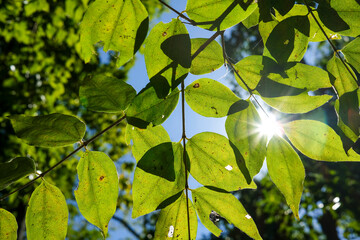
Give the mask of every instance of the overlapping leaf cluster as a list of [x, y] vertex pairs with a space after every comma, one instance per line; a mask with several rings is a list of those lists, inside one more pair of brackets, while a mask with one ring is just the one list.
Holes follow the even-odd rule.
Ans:
[[[94, 51], [94, 43], [102, 42], [105, 50], [118, 52], [117, 66], [123, 65], [132, 57], [145, 40], [145, 60], [149, 82], [138, 94], [129, 84], [115, 78], [99, 75], [84, 79], [80, 88], [80, 99], [89, 110], [106, 113], [118, 113], [127, 119], [126, 139], [133, 144], [133, 154], [137, 162], [133, 184], [133, 205], [132, 217], [136, 218], [161, 208], [155, 234], [156, 239], [196, 239], [197, 217], [214, 235], [219, 236], [221, 231], [215, 224], [221, 216], [254, 239], [262, 239], [252, 218], [232, 192], [247, 188], [256, 188], [253, 178], [258, 174], [266, 157], [269, 174], [297, 218], [305, 176], [305, 171], [297, 151], [315, 160], [324, 161], [360, 161], [360, 155], [354, 150], [354, 143], [358, 140], [360, 128], [358, 75], [360, 58], [359, 42], [356, 38], [341, 50], [345, 59], [339, 54], [330, 59], [326, 70], [300, 63], [310, 42], [336, 39], [344, 36], [357, 37], [360, 33], [358, 28], [360, 7], [356, 0], [338, 1], [318, 1], [314, 6], [306, 1], [301, 4], [294, 1], [248, 1], [188, 0], [186, 10], [187, 16], [179, 15], [191, 24], [215, 32], [214, 36], [223, 35], [223, 31], [243, 21], [247, 27], [258, 25], [265, 48], [262, 56], [249, 56], [235, 64], [230, 61], [224, 50], [217, 42], [201, 38], [191, 39], [184, 23], [177, 18], [168, 23], [159, 23], [152, 28], [147, 37], [148, 15], [140, 0], [97, 0], [89, 6], [83, 18], [80, 35], [81, 53], [85, 62], [89, 61]], [[108, 223], [115, 211], [118, 194], [118, 180], [115, 166], [106, 154], [86, 150], [78, 163], [79, 186], [75, 194], [80, 211], [89, 222], [99, 227], [105, 237], [108, 230]], [[17, 136], [30, 145], [42, 147], [58, 147], [81, 141], [85, 132], [85, 124], [75, 116], [53, 114], [45, 116], [10, 116]], [[29, 239], [33, 236], [66, 237], [67, 207], [60, 190], [44, 180], [31, 196], [26, 221]], [[182, 106], [186, 102], [195, 112], [206, 117], [227, 117], [225, 125], [227, 137], [211, 132], [202, 132], [188, 139], [183, 128], [182, 144], [172, 141], [161, 124], [172, 114], [182, 93]], [[323, 122], [312, 120], [296, 120], [282, 123], [283, 135], [268, 139], [259, 130], [261, 119], [258, 111], [263, 111], [256, 98], [261, 99], [270, 106], [284, 113], [301, 114], [315, 109], [332, 100], [339, 118], [337, 132]], [[250, 99], [242, 99], [216, 80], [201, 78], [185, 86], [184, 81], [189, 73], [199, 75], [214, 71], [224, 64], [233, 70], [236, 79], [240, 86], [250, 93]], [[4, 186], [30, 173], [26, 165], [21, 169], [15, 170], [11, 177], [0, 178]], [[332, 87], [338, 96], [335, 100], [329, 95], [315, 95], [315, 90]], [[189, 174], [204, 186], [196, 189], [188, 189]], [[5, 166], [17, 169], [16, 163], [30, 159], [14, 159]], [[11, 218], [7, 212], [2, 211], [3, 218]], [[0, 224], [0, 233], [8, 234]], [[13, 222], [7, 229], [16, 229]], [[82, 146], [86, 147], [89, 142], [85, 141]], [[193, 194], [189, 200], [189, 190]]]

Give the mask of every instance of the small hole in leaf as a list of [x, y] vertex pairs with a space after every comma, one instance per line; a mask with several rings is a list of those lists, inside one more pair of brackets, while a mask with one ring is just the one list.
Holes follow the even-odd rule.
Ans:
[[200, 87], [199, 83], [197, 83], [193, 85], [193, 88], [199, 88]]

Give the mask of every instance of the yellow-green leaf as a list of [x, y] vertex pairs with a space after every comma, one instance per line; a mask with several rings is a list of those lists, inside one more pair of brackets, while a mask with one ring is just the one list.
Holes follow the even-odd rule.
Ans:
[[339, 97], [341, 97], [344, 93], [349, 92], [351, 92], [358, 89], [359, 87], [357, 83], [352, 76], [355, 76], [355, 73], [352, 71], [350, 66], [348, 66], [348, 70], [349, 69], [351, 73], [348, 72], [348, 71], [339, 58], [334, 55], [331, 60], [327, 63], [327, 69], [332, 75], [335, 78], [333, 84], [337, 92]]
[[207, 78], [203, 78], [195, 81], [186, 87], [185, 92], [185, 97], [186, 101], [191, 108], [193, 110], [203, 116], [208, 117], [216, 117], [218, 118], [223, 117], [229, 114], [231, 107], [235, 103], [240, 100], [231, 90], [222, 84], [214, 80]]
[[27, 238], [28, 240], [49, 239], [65, 239], [67, 231], [68, 217], [69, 214], [65, 198], [61, 191], [55, 186], [45, 181], [43, 181], [33, 192], [29, 201], [29, 206], [26, 213], [26, 217], [25, 222], [26, 222]]
[[358, 36], [360, 33], [360, 5], [358, 1], [356, 0], [343, 0], [341, 1], [330, 1], [331, 6], [339, 15], [349, 26], [348, 30], [340, 31], [338, 32], [342, 35], [354, 37]]
[[185, 186], [185, 172], [183, 160], [183, 149], [181, 143], [174, 143], [168, 142], [157, 145], [145, 153], [145, 155], [139, 161], [135, 170], [133, 186], [133, 206], [132, 217], [135, 218], [151, 212], [155, 210], [165, 201], [183, 190]]
[[162, 143], [167, 142], [171, 142], [169, 135], [166, 131], [161, 125], [155, 126], [150, 125], [145, 129], [138, 128], [128, 124], [126, 128], [126, 135], [127, 143], [130, 144], [131, 139], [133, 142], [132, 149], [132, 153], [135, 159], [139, 161], [148, 150]]
[[75, 191], [75, 197], [81, 214], [91, 223], [101, 229], [106, 237], [108, 230], [108, 224], [116, 210], [117, 199], [119, 190], [118, 183], [118, 177], [115, 165], [111, 159], [103, 152], [86, 151], [80, 160], [77, 167], [79, 182], [78, 188]]
[[4, 163], [0, 163], [0, 190], [4, 189], [6, 187], [16, 181], [32, 173], [35, 173], [36, 168], [35, 167], [35, 163], [32, 159], [25, 157], [19, 157], [12, 159], [9, 161]]
[[4, 209], [0, 208], [0, 235], [1, 239], [6, 240], [16, 240], [17, 238], [17, 231], [18, 227], [16, 219], [12, 214]]
[[262, 239], [252, 218], [246, 211], [242, 205], [237, 198], [230, 193], [215, 191], [213, 191], [205, 187], [203, 187], [192, 190], [192, 196], [195, 208], [201, 221], [208, 230], [212, 232], [215, 236], [219, 237], [222, 231], [210, 220], [210, 214], [214, 214], [216, 213], [227, 220], [231, 224], [238, 228], [245, 233], [250, 237], [257, 240]]
[[102, 0], [97, 0], [90, 5], [85, 14], [80, 26], [80, 34], [81, 56], [87, 64], [90, 60], [92, 55], [97, 53], [93, 45], [101, 41], [104, 45], [104, 51], [112, 50], [120, 53], [117, 60], [117, 66], [120, 67], [132, 58], [145, 39], [148, 27], [148, 13], [140, 0], [110, 0], [106, 1]]
[[186, 147], [188, 155], [190, 159], [190, 173], [200, 184], [207, 186], [211, 186], [223, 189], [227, 191], [234, 191], [246, 188], [256, 188], [255, 182], [248, 184], [246, 179], [239, 166], [233, 150], [228, 139], [221, 135], [209, 132], [203, 132], [194, 136], [187, 142]]
[[344, 47], [341, 51], [344, 55], [347, 62], [351, 64], [359, 73], [360, 71], [360, 39], [359, 37], [353, 40]]
[[57, 113], [47, 115], [34, 117], [21, 115], [16, 115], [9, 117], [16, 134], [20, 139], [24, 140], [27, 144], [42, 147], [57, 147], [69, 145], [81, 140], [85, 133], [86, 128], [85, 124], [76, 117]]
[[287, 136], [290, 140], [293, 145], [301, 152], [305, 155], [315, 160], [336, 162], [337, 161], [360, 161], [360, 155], [353, 154], [348, 156], [345, 152], [342, 142], [340, 138], [332, 128], [325, 124], [321, 122], [313, 120], [297, 120], [282, 125]]
[[278, 136], [273, 136], [269, 142], [267, 147], [267, 151], [266, 160], [269, 174], [272, 180], [277, 187], [282, 193], [285, 197], [286, 201], [292, 210], [296, 218], [299, 219], [299, 206], [303, 189], [303, 185], [305, 177], [305, 171], [304, 167], [300, 158], [293, 148], [285, 140]]
[[[156, 224], [155, 239], [168, 239], [166, 240], [175, 239], [180, 239], [184, 240], [188, 238], [187, 207], [186, 201], [186, 197], [183, 192], [180, 197], [173, 203], [165, 208], [161, 210], [159, 217]], [[197, 229], [197, 223], [198, 223], [196, 214], [195, 209], [190, 199], [188, 199], [189, 205], [190, 232], [191, 239], [196, 239]]]
[[186, 12], [191, 19], [198, 23], [198, 26], [212, 31], [224, 30], [228, 28], [237, 24], [245, 19], [256, 9], [257, 5], [254, 1], [245, 1], [221, 0], [223, 1], [215, 0], [187, 0]]
[[[221, 46], [215, 41], [213, 41], [193, 59], [191, 64], [190, 73], [195, 75], [199, 75], [209, 73], [214, 71], [220, 67], [224, 64], [223, 54]], [[191, 56], [209, 39], [203, 38], [192, 38], [191, 41]]]
[[238, 112], [228, 116], [225, 125], [227, 134], [231, 142], [234, 144], [241, 154], [245, 162], [247, 168], [249, 172], [251, 179], [259, 172], [263, 164], [265, 158], [266, 150], [267, 137], [259, 131], [259, 127], [261, 123], [260, 117], [254, 105], [249, 101], [248, 107]]

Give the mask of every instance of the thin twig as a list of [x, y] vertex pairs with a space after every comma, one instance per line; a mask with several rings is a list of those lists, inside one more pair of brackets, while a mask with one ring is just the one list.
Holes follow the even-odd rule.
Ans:
[[195, 26], [196, 24], [196, 22], [192, 20], [172, 7], [162, 0], [159, 0], [159, 2], [160, 2], [168, 8], [177, 14], [182, 18], [186, 20], [191, 24]]
[[91, 143], [103, 134], [112, 128], [118, 125], [123, 120], [127, 117], [125, 116], [124, 116], [119, 119], [92, 137], [88, 140], [84, 142], [77, 148], [58, 162], [54, 165], [29, 182], [23, 185], [11, 192], [7, 194], [0, 198], [0, 202], [4, 200], [11, 195], [29, 186], [34, 183], [34, 182], [40, 178], [42, 178], [48, 173], [61, 164], [75, 154], [84, 147]]
[[306, 5], [309, 12], [311, 14], [318, 26], [321, 30], [324, 35], [329, 43], [331, 47], [335, 53], [340, 59], [343, 64], [347, 70], [356, 82], [357, 82], [357, 78], [354, 76], [352, 72], [339, 53], [335, 46], [330, 39], [323, 28], [318, 20], [315, 16], [312, 9], [311, 9], [306, 0], [303, 0], [305, 4]]
[[207, 38], [207, 41], [198, 48], [200, 49], [197, 49], [197, 50], [191, 57], [192, 60], [198, 56], [214, 39], [215, 41], [215, 38], [223, 33], [225, 31], [217, 31], [216, 33], [212, 35], [208, 40]]
[[128, 229], [128, 231], [130, 231], [137, 239], [141, 239], [141, 236], [128, 224], [125, 220], [114, 215], [113, 218], [114, 219], [118, 221], [119, 222], [124, 225], [124, 227]]

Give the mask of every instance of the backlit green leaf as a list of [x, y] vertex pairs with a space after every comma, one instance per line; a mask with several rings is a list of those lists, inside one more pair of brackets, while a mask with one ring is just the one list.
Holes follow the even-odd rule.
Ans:
[[251, 15], [246, 18], [246, 19], [242, 21], [242, 24], [248, 29], [254, 26], [258, 25], [259, 21], [260, 14], [259, 12], [259, 8], [257, 7], [251, 14]]
[[0, 208], [0, 235], [1, 239], [6, 240], [16, 240], [17, 238], [17, 233], [18, 225], [15, 217], [9, 212], [4, 209]]
[[360, 71], [360, 38], [356, 38], [349, 43], [341, 50], [345, 57], [346, 61], [352, 65], [359, 73]]
[[250, 237], [257, 240], [262, 239], [253, 220], [236, 197], [229, 193], [223, 192], [213, 191], [205, 187], [203, 187], [192, 190], [192, 196], [196, 210], [199, 216], [201, 221], [208, 230], [218, 237], [222, 231], [210, 220], [210, 214], [214, 214], [216, 213], [227, 220], [231, 224], [238, 228], [245, 233]]
[[[221, 46], [215, 41], [212, 41], [209, 45], [194, 58], [191, 64], [190, 73], [197, 75], [199, 75], [209, 73], [214, 71], [220, 67], [224, 64], [223, 54]], [[191, 55], [192, 55], [209, 39], [203, 38], [193, 38], [195, 39], [191, 39]]]
[[234, 144], [241, 154], [245, 161], [246, 166], [249, 172], [251, 179], [259, 172], [263, 164], [266, 152], [266, 147], [267, 137], [259, 131], [259, 127], [261, 123], [260, 117], [254, 105], [250, 101], [247, 108], [241, 111], [228, 116], [225, 125], [227, 134], [231, 142]]
[[81, 140], [85, 133], [86, 128], [84, 123], [77, 118], [72, 116], [56, 113], [53, 114], [33, 117], [29, 116], [19, 115], [9, 116], [11, 122], [17, 136], [28, 144], [41, 147], [57, 147], [69, 145]]
[[296, 218], [299, 219], [299, 206], [303, 189], [303, 185], [305, 177], [305, 170], [300, 158], [292, 147], [285, 140], [278, 136], [274, 136], [269, 142], [267, 147], [267, 151], [266, 160], [269, 174], [271, 178], [274, 183], [284, 196], [288, 204], [292, 210]]
[[309, 19], [305, 16], [294, 16], [285, 19], [276, 25], [270, 34], [265, 44], [267, 49], [272, 57], [279, 63], [283, 63], [289, 61], [300, 61], [303, 57], [306, 51], [308, 45], [310, 30], [310, 26]]
[[79, 161], [77, 168], [79, 182], [77, 190], [74, 191], [76, 200], [81, 214], [91, 223], [100, 228], [104, 235], [106, 236], [108, 231], [108, 223], [116, 211], [117, 199], [119, 191], [118, 182], [118, 177], [115, 165], [111, 159], [103, 152], [86, 151]]
[[229, 114], [230, 109], [232, 105], [236, 102], [240, 100], [231, 90], [222, 84], [214, 80], [207, 78], [203, 78], [195, 81], [186, 87], [185, 92], [185, 98], [191, 109], [203, 116], [208, 117], [223, 117]]
[[270, 98], [262, 97], [262, 100], [272, 107], [278, 110], [279, 111], [286, 113], [306, 113], [319, 107], [328, 102], [332, 97], [331, 95], [325, 95], [327, 94], [317, 96], [313, 96], [307, 95], [309, 94], [305, 92], [295, 96], [285, 96]]
[[360, 6], [358, 1], [356, 0], [344, 0], [340, 1], [330, 1], [330, 5], [349, 26], [349, 30], [340, 31], [341, 35], [349, 36], [354, 37], [358, 36], [360, 33]]
[[[159, 217], [156, 224], [155, 239], [188, 239], [187, 207], [186, 202], [186, 197], [184, 193], [182, 193], [180, 198], [179, 198], [173, 203], [165, 208], [161, 210]], [[194, 207], [190, 199], [189, 202], [189, 209], [190, 227], [190, 231], [191, 239], [196, 239], [197, 227], [197, 216]]]
[[128, 123], [134, 126], [141, 128], [145, 128], [150, 122], [154, 125], [159, 125], [163, 123], [170, 115], [175, 108], [178, 103], [179, 95], [179, 91], [177, 88], [170, 94], [163, 99], [158, 97], [154, 88], [153, 87], [149, 87], [140, 92], [134, 99], [127, 110], [126, 114]]
[[138, 163], [135, 170], [133, 186], [133, 206], [132, 217], [136, 218], [156, 210], [162, 203], [165, 204], [167, 199], [177, 194], [185, 188], [185, 172], [183, 160], [183, 149], [181, 143], [175, 143], [167, 142], [156, 146], [147, 151]]
[[104, 51], [112, 50], [120, 53], [117, 60], [117, 66], [120, 67], [132, 58], [145, 39], [148, 27], [148, 13], [140, 0], [109, 0], [107, 1], [97, 0], [90, 5], [85, 14], [80, 26], [81, 30], [80, 34], [81, 56], [87, 64], [90, 60], [92, 55], [97, 53], [93, 45], [96, 43], [102, 42], [104, 46]]
[[339, 97], [341, 97], [344, 93], [349, 92], [351, 92], [358, 89], [358, 85], [352, 76], [355, 76], [355, 74], [351, 69], [349, 65], [348, 67], [352, 73], [350, 74], [339, 58], [334, 55], [331, 60], [327, 63], [327, 69], [332, 75], [335, 78], [333, 84], [337, 92]]
[[305, 155], [315, 160], [336, 162], [337, 161], [360, 161], [360, 155], [355, 155], [348, 156], [345, 152], [340, 138], [332, 128], [325, 124], [321, 122], [313, 120], [297, 120], [282, 125], [287, 136], [290, 140], [293, 145], [301, 152]]
[[80, 100], [83, 106], [93, 111], [111, 113], [117, 113], [121, 112], [126, 109], [136, 95], [136, 91], [133, 87], [122, 80], [116, 78], [103, 75], [96, 75], [92, 77], [88, 77], [83, 80], [79, 90]]
[[55, 186], [45, 181], [43, 181], [33, 192], [29, 201], [29, 206], [26, 213], [26, 219], [25, 217], [26, 227], [27, 239], [31, 240], [46, 239], [65, 239], [67, 231], [68, 217], [69, 214], [65, 198], [61, 191]]
[[35, 172], [36, 168], [35, 169], [35, 164], [33, 160], [29, 158], [25, 157], [16, 157], [18, 158], [14, 158], [9, 161], [4, 163], [0, 163], [0, 190], [4, 189], [6, 187], [16, 181], [30, 174]]
[[233, 26], [247, 18], [256, 8], [257, 4], [252, 1], [248, 1], [240, 0], [241, 1], [225, 0], [220, 1], [218, 0], [187, 0], [186, 12], [191, 19], [198, 23], [198, 26], [212, 31], [224, 30], [232, 26]]
[[152, 29], [146, 41], [145, 52], [145, 62], [148, 76], [156, 91], [159, 97], [166, 96], [169, 92], [170, 89], [176, 88], [181, 81], [187, 76], [191, 63], [191, 41], [187, 30], [184, 24], [178, 19], [174, 19], [169, 23], [160, 22]]
[[188, 141], [186, 145], [191, 165], [190, 170], [191, 175], [200, 183], [206, 186], [211, 186], [223, 189], [229, 191], [234, 191], [246, 188], [256, 188], [255, 183], [248, 184], [246, 179], [240, 169], [235, 156], [233, 149], [231, 148], [229, 140], [223, 136], [215, 133], [207, 132], [203, 132], [194, 136]]
[[135, 159], [139, 161], [148, 150], [162, 143], [171, 142], [169, 135], [166, 131], [161, 125], [157, 126], [153, 126], [149, 125], [146, 129], [141, 129], [128, 124], [126, 130], [126, 135], [127, 143], [130, 144], [130, 140], [134, 141], [133, 142], [132, 149], [132, 153]]

